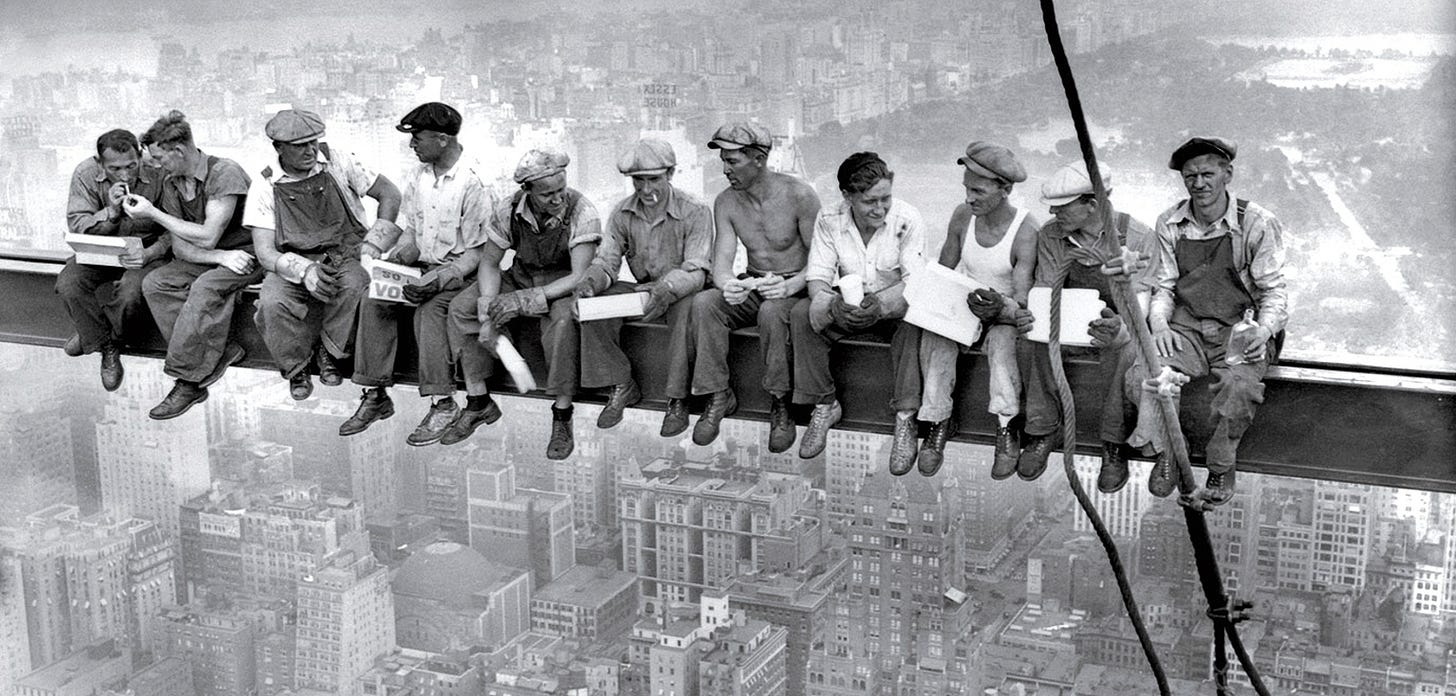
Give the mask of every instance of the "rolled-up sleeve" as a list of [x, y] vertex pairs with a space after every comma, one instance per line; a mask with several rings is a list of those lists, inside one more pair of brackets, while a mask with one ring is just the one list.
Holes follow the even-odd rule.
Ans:
[[459, 234], [463, 248], [470, 249], [481, 246], [489, 240], [490, 219], [497, 203], [493, 191], [484, 185], [482, 181], [472, 175], [473, 179], [468, 185], [463, 193]]
[[489, 241], [503, 250], [510, 250], [513, 244], [513, 239], [511, 231], [511, 218], [513, 214], [512, 197], [498, 198], [489, 218], [486, 231]]
[[602, 225], [599, 213], [593, 204], [583, 196], [578, 202], [576, 214], [572, 222], [571, 236], [568, 243], [569, 248], [574, 248], [582, 244], [591, 243], [599, 243], [602, 239]]
[[1285, 275], [1286, 254], [1281, 223], [1272, 216], [1260, 215], [1249, 228], [1247, 243], [1252, 248], [1252, 257], [1249, 267], [1249, 275], [1258, 295], [1258, 322], [1275, 334], [1284, 329], [1288, 319], [1288, 296]]
[[1151, 320], [1160, 320], [1165, 322], [1171, 318], [1174, 307], [1174, 291], [1179, 275], [1174, 249], [1176, 242], [1176, 229], [1169, 221], [1169, 214], [1165, 213], [1159, 219], [1154, 229], [1156, 255], [1152, 263], [1156, 270], [1155, 281], [1152, 286], [1152, 294], [1149, 315]]
[[805, 268], [805, 281], [818, 281], [831, 285], [836, 281], [838, 267], [838, 251], [835, 244], [834, 233], [828, 220], [828, 215], [835, 214], [832, 208], [821, 209], [815, 221], [813, 236]]
[[681, 298], [701, 290], [705, 282], [706, 276], [711, 269], [711, 257], [714, 233], [711, 211], [706, 205], [693, 206], [690, 213], [683, 219], [682, 262], [678, 267], [667, 272], [662, 280], [671, 290], [675, 297]]

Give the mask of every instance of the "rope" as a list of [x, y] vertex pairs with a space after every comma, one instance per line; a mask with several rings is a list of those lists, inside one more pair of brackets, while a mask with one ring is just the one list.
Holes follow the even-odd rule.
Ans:
[[[1225, 591], [1204, 514], [1207, 504], [1197, 494], [1186, 442], [1181, 430], [1178, 411], [1170, 396], [1159, 396], [1156, 401], [1165, 427], [1168, 454], [1176, 465], [1174, 472], [1200, 580], [1209, 607], [1208, 614], [1215, 625], [1215, 685], [1220, 696], [1228, 693], [1228, 665], [1225, 640], [1231, 645], [1258, 696], [1269, 694], [1235, 627], [1251, 604], [1234, 600]], [[1069, 485], [1105, 548], [1125, 605], [1162, 695], [1169, 694], [1166, 678], [1128, 585], [1115, 544], [1082, 487], [1074, 469], [1072, 447], [1076, 437], [1074, 400], [1061, 362], [1059, 338], [1061, 293], [1071, 260], [1057, 269], [1057, 277], [1052, 290], [1048, 351], [1061, 402], [1063, 426], [1063, 459]], [[1094, 190], [1103, 231], [1112, 231], [1111, 210], [1071, 68], [1056, 22], [1054, 0], [1040, 0], [1044, 25], [1053, 58], [1062, 83], [1084, 161]], [[1131, 323], [1146, 380], [1154, 367], [1159, 364], [1157, 352], [1144, 314], [1129, 283], [1120, 279], [1108, 279], [1119, 315]], [[1115, 234], [1103, 234], [1108, 243], [1105, 253], [1122, 254], [1121, 245]]]

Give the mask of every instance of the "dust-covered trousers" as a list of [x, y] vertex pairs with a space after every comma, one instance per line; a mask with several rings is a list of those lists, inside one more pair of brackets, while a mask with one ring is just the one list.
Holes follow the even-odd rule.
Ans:
[[[1097, 360], [1096, 382], [1097, 391], [1075, 394], [1079, 398], [1087, 398], [1101, 404], [1098, 433], [1104, 442], [1121, 443], [1127, 438], [1131, 419], [1132, 404], [1126, 398], [1125, 376], [1136, 361], [1136, 345], [1130, 341], [1120, 346], [1109, 346], [1089, 348], [1073, 347], [1063, 352], [1092, 351]], [[1024, 431], [1027, 435], [1039, 437], [1058, 432], [1062, 423], [1059, 392], [1054, 378], [1047, 344], [1022, 338], [1017, 341], [1018, 364], [1025, 389]]]
[[800, 404], [820, 404], [832, 401], [837, 393], [829, 353], [836, 342], [855, 335], [868, 335], [890, 340], [891, 369], [894, 376], [894, 384], [889, 406], [896, 411], [913, 411], [919, 407], [921, 399], [921, 379], [919, 356], [920, 329], [897, 318], [881, 320], [864, 330], [854, 331], [833, 322], [821, 332], [813, 329], [810, 318], [811, 299], [805, 298], [793, 306], [790, 320], [794, 359], [794, 381], [793, 402]]
[[327, 302], [311, 295], [302, 283], [292, 283], [276, 273], [268, 273], [263, 280], [257, 311], [254, 318], [266, 345], [284, 377], [290, 378], [307, 368], [317, 345], [336, 358], [346, 358], [352, 354], [352, 341], [360, 302], [366, 293], [369, 281], [369, 275], [354, 258], [340, 263], [337, 269], [338, 293]]
[[[160, 259], [136, 270], [79, 264], [74, 257], [67, 261], [57, 278], [55, 287], [63, 302], [79, 336], [83, 353], [96, 352], [108, 343], [121, 342], [125, 329], [150, 316], [145, 307], [143, 295], [143, 281], [147, 274], [164, 264]], [[113, 285], [110, 299], [103, 303], [97, 295], [97, 291], [107, 284]]]
[[[583, 388], [598, 388], [623, 384], [632, 379], [632, 365], [620, 346], [620, 336], [623, 319], [618, 318], [580, 322], [579, 329], [581, 338], [580, 359], [581, 368], [580, 383]], [[691, 312], [693, 305], [693, 295], [688, 295], [671, 304], [663, 319], [669, 328], [666, 350], [666, 384], [664, 392], [669, 398], [686, 398], [692, 365], [692, 331]], [[601, 296], [627, 294], [637, 291], [637, 283], [616, 281]], [[662, 366], [662, 362], [654, 360], [648, 367], [659, 370]]]
[[[923, 385], [923, 389], [918, 416], [919, 420], [935, 423], [945, 420], [952, 415], [957, 377], [957, 361], [961, 351], [961, 344], [929, 331], [921, 331], [919, 356]], [[1015, 327], [1003, 324], [994, 324], [987, 329], [982, 340], [982, 346], [990, 371], [989, 381], [988, 412], [994, 415], [1010, 418], [1020, 414], [1021, 379], [1016, 360], [1017, 333]]]
[[[413, 325], [416, 340], [419, 393], [423, 396], [445, 396], [453, 394], [456, 386], [453, 357], [459, 337], [451, 335], [449, 311], [451, 303], [462, 291], [448, 290], [437, 293], [414, 308]], [[361, 299], [358, 311], [358, 327], [355, 345], [355, 363], [352, 381], [364, 387], [384, 387], [393, 385], [398, 343], [398, 315], [409, 306], [403, 303], [372, 299], [366, 296]], [[473, 277], [466, 280], [466, 288], [475, 286]], [[433, 271], [437, 266], [423, 270]]]
[[[546, 394], [554, 396], [574, 396], [579, 388], [580, 332], [578, 322], [572, 317], [573, 297], [567, 296], [549, 302], [547, 314], [539, 316], [521, 316], [506, 324], [502, 333], [508, 336], [526, 322], [538, 321], [542, 347], [547, 363], [547, 377], [544, 389]], [[482, 326], [478, 315], [479, 285], [472, 281], [453, 301], [449, 309], [451, 331], [458, 343], [457, 352], [467, 384], [476, 381], [485, 382], [494, 372], [496, 359], [478, 340]], [[502, 273], [499, 292], [502, 294], [528, 288], [521, 287], [513, 273]]]
[[142, 283], [143, 292], [153, 317], [167, 344], [164, 373], [174, 378], [194, 382], [201, 382], [210, 375], [218, 365], [229, 339], [238, 293], [262, 279], [264, 271], [256, 266], [251, 272], [240, 275], [224, 267], [174, 259], [146, 275]]
[[[756, 324], [759, 335], [760, 354], [764, 367], [763, 387], [766, 392], [779, 397], [789, 396], [792, 388], [792, 354], [790, 324], [791, 311], [803, 295], [778, 299], [765, 299], [756, 291], [750, 292], [742, 303], [732, 306], [724, 298], [721, 289], [710, 288], [693, 295], [691, 315], [694, 358], [691, 393], [695, 395], [713, 394], [729, 388], [729, 352], [732, 331]], [[680, 396], [668, 391], [669, 398], [686, 398], [685, 392]]]

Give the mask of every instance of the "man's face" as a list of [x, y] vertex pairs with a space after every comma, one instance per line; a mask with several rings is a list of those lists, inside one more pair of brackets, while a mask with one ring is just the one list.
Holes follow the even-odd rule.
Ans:
[[169, 143], [167, 144], [154, 144], [149, 146], [149, 151], [152, 157], [168, 175], [178, 175], [186, 173], [186, 146], [179, 143]]
[[1073, 201], [1062, 205], [1050, 206], [1049, 211], [1064, 230], [1074, 230], [1081, 229], [1089, 223], [1095, 210], [1095, 199], [1091, 196], [1082, 196]]
[[633, 182], [634, 194], [640, 204], [647, 207], [654, 207], [667, 198], [671, 185], [673, 170], [669, 169], [663, 173], [635, 175], [631, 177]]
[[736, 190], [742, 190], [747, 188], [755, 182], [763, 174], [765, 167], [762, 158], [746, 148], [736, 150], [720, 149], [720, 159], [723, 165], [723, 173], [732, 188]]
[[888, 179], [880, 179], [875, 185], [860, 193], [841, 192], [849, 203], [854, 220], [862, 229], [877, 230], [883, 226], [892, 202], [892, 181]]
[[1214, 154], [1205, 154], [1187, 160], [1180, 170], [1185, 187], [1194, 205], [1200, 206], [1211, 205], [1221, 200], [1232, 177], [1232, 166], [1226, 159]]
[[101, 151], [100, 162], [108, 180], [112, 183], [126, 183], [130, 185], [135, 182], [140, 166], [140, 158], [137, 152], [130, 150], [119, 151], [108, 148]]
[[534, 211], [547, 217], [557, 217], [564, 212], [566, 205], [566, 176], [563, 171], [549, 176], [529, 182], [529, 188], [527, 192], [528, 203]]
[[418, 131], [411, 134], [409, 145], [421, 163], [432, 164], [440, 160], [447, 148], [450, 136], [432, 131]]
[[283, 169], [291, 173], [306, 173], [312, 170], [318, 161], [319, 145], [317, 139], [299, 144], [294, 144], [275, 142], [274, 146], [279, 158], [279, 162]]
[[973, 215], [983, 216], [996, 209], [1005, 201], [1008, 194], [1007, 187], [996, 180], [978, 175], [967, 169], [963, 175], [963, 184], [966, 194], [966, 201]]

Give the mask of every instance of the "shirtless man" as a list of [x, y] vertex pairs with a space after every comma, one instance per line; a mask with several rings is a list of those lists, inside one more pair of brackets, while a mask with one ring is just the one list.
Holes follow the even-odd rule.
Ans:
[[[736, 410], [737, 399], [729, 384], [727, 361], [730, 331], [756, 322], [765, 370], [763, 387], [771, 396], [769, 450], [775, 453], [787, 451], [797, 434], [788, 412], [792, 375], [789, 320], [793, 305], [807, 293], [803, 274], [820, 202], [811, 185], [787, 174], [769, 171], [766, 162], [773, 141], [768, 131], [756, 124], [737, 122], [719, 127], [707, 147], [718, 150], [730, 186], [714, 200], [715, 238], [712, 268], [713, 288], [695, 295], [692, 312], [696, 350], [692, 394], [712, 396], [694, 429], [693, 442], [704, 446], [717, 439], [722, 418]], [[671, 437], [686, 429], [687, 409], [682, 401], [672, 404], [661, 433]], [[741, 278], [734, 275], [733, 262], [738, 242], [747, 249], [747, 269]]]

